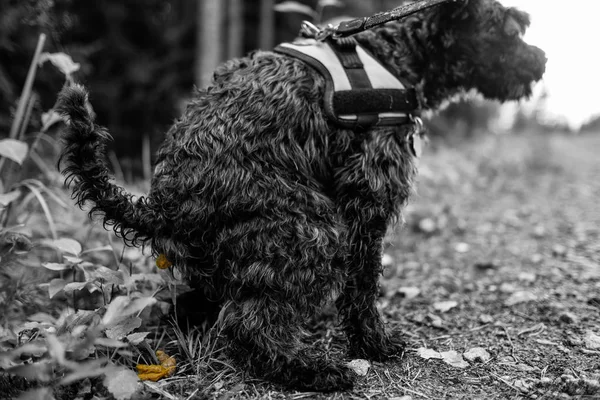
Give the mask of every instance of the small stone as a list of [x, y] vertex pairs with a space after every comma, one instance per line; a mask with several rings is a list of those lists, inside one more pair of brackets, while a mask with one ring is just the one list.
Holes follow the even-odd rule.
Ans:
[[503, 293], [513, 293], [515, 292], [517, 288], [513, 284], [506, 282], [505, 282], [501, 284], [499, 288], [499, 291]]
[[417, 297], [420, 293], [420, 289], [416, 287], [400, 287], [397, 291], [398, 294], [402, 297], [406, 299], [411, 299]]
[[484, 324], [494, 323], [494, 318], [490, 315], [486, 314], [483, 314], [479, 316], [479, 321]]
[[453, 308], [457, 307], [458, 303], [459, 302], [453, 301], [441, 301], [433, 304], [433, 308], [437, 311], [444, 313], [447, 312]]
[[552, 255], [555, 257], [564, 257], [567, 253], [568, 250], [566, 246], [559, 244], [555, 244], [552, 249]]
[[513, 382], [513, 386], [518, 389], [523, 393], [527, 393], [532, 389], [533, 385], [533, 384], [530, 380], [526, 379], [518, 379]]
[[591, 350], [600, 350], [600, 336], [596, 335], [594, 332], [588, 331], [584, 338], [585, 347]]
[[540, 379], [540, 383], [544, 385], [547, 385], [552, 383], [554, 381], [551, 378], [547, 377], [543, 377]]
[[418, 228], [421, 232], [425, 233], [430, 234], [436, 231], [437, 229], [437, 225], [433, 219], [429, 218], [425, 218], [420, 220], [418, 224]]
[[382, 265], [382, 266], [386, 267], [392, 265], [394, 260], [393, 259], [389, 254], [383, 254], [381, 261]]
[[534, 264], [539, 264], [543, 261], [543, 257], [541, 254], [537, 253], [531, 256], [531, 262]]
[[479, 347], [475, 347], [470, 349], [466, 352], [463, 355], [465, 359], [471, 362], [481, 361], [483, 364], [491, 359], [491, 356], [489, 352], [483, 348]]
[[454, 246], [456, 252], [461, 253], [465, 253], [469, 251], [470, 249], [470, 245], [466, 243], [462, 242], [458, 243]]
[[406, 396], [397, 397], [393, 397], [388, 400], [411, 400], [413, 399], [412, 396], [410, 396], [406, 395]]
[[519, 272], [518, 278], [520, 281], [532, 283], [535, 282], [536, 278], [536, 276], [534, 273], [528, 272], [521, 272], [520, 274]]
[[529, 302], [537, 300], [537, 296], [531, 292], [525, 291], [514, 292], [505, 302], [505, 305], [510, 306], [511, 306], [522, 303]]
[[357, 375], [362, 376], [366, 376], [371, 366], [370, 362], [366, 360], [362, 359], [355, 359], [346, 364], [348, 365], [347, 366], [354, 371]]
[[427, 319], [430, 325], [436, 328], [442, 329], [443, 327], [444, 329], [444, 321], [438, 316], [434, 314], [428, 314], [427, 317]]
[[558, 316], [559, 321], [568, 324], [572, 324], [577, 323], [578, 319], [578, 317], [574, 314], [570, 312], [563, 312]]
[[546, 229], [543, 224], [542, 226], [541, 224], [535, 227], [533, 231], [533, 236], [536, 238], [541, 238], [545, 236], [546, 234]]

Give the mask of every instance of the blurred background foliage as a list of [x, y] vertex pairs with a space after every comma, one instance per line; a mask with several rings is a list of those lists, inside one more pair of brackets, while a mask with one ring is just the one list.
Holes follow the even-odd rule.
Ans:
[[[307, 19], [317, 23], [347, 17], [364, 16], [397, 6], [399, 0], [301, 0], [290, 2], [271, 0], [101, 0], [93, 1], [71, 0], [0, 0], [0, 138], [7, 134], [40, 32], [48, 36], [45, 51], [69, 53], [82, 66], [75, 78], [88, 86], [92, 94], [92, 102], [100, 122], [107, 126], [115, 138], [113, 149], [127, 175], [139, 175], [142, 170], [142, 148], [153, 154], [172, 120], [178, 116], [194, 85], [205, 86], [209, 81], [215, 66], [224, 60], [241, 55], [258, 48], [269, 49], [279, 42], [292, 40], [296, 35], [302, 20]], [[465, 138], [481, 131], [494, 131], [494, 122], [501, 116], [498, 104], [480, 100], [470, 101], [463, 100], [450, 106], [428, 122], [431, 136], [440, 136], [448, 130], [454, 130], [453, 137]], [[34, 87], [38, 100], [29, 130], [37, 129], [35, 115], [52, 107], [63, 80], [51, 66], [44, 66], [38, 73]], [[537, 119], [535, 113], [518, 112], [514, 128], [521, 131], [550, 129], [569, 130], [567, 126], [547, 127]], [[600, 124], [599, 119], [590, 121], [584, 129]]]

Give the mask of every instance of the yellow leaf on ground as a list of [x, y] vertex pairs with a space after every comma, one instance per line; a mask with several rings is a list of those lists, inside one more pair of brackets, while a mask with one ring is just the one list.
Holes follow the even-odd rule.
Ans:
[[159, 349], [156, 353], [157, 357], [161, 364], [159, 365], [153, 365], [139, 364], [136, 366], [138, 373], [138, 377], [142, 380], [147, 380], [155, 382], [163, 378], [169, 377], [175, 372], [176, 366], [176, 361], [174, 357], [168, 355]]
[[156, 266], [160, 269], [168, 269], [172, 264], [167, 258], [164, 254], [161, 254], [157, 257], [156, 262]]

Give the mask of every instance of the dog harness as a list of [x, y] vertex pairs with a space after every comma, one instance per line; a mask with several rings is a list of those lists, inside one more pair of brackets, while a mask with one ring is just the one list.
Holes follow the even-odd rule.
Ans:
[[449, 2], [457, 2], [466, 0], [419, 0], [373, 16], [345, 21], [336, 26], [318, 27], [307, 21], [302, 23], [301, 38], [291, 43], [284, 43], [274, 48], [276, 52], [297, 58], [312, 66], [324, 76], [326, 84], [323, 106], [327, 117], [335, 124], [349, 129], [406, 124], [414, 125], [405, 139], [414, 157], [420, 157], [423, 143], [423, 123], [419, 117], [420, 105], [416, 90], [401, 79], [396, 78], [390, 71], [363, 48], [350, 36], [394, 20], [398, 20], [422, 10]]
[[300, 59], [313, 67], [323, 75], [326, 81], [324, 100], [324, 110], [329, 119], [340, 126], [348, 128], [366, 128], [372, 126], [383, 126], [396, 125], [410, 122], [420, 108], [415, 89], [396, 77], [352, 38], [329, 39], [322, 41], [311, 38], [301, 38], [292, 43], [283, 43], [276, 47], [275, 51]]

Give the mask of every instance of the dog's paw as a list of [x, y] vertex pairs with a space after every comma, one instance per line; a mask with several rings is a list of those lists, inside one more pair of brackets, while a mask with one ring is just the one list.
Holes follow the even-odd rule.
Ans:
[[356, 338], [350, 345], [350, 356], [354, 358], [362, 358], [374, 361], [385, 361], [389, 359], [398, 357], [399, 358], [403, 355], [406, 345], [404, 341], [397, 337], [391, 337], [383, 333], [384, 334], [366, 335], [360, 338]]
[[325, 365], [298, 366], [285, 372], [284, 375], [288, 375], [280, 382], [289, 387], [300, 390], [327, 392], [350, 390], [354, 387], [353, 375], [352, 371], [346, 366], [341, 364], [333, 364], [329, 363]]

